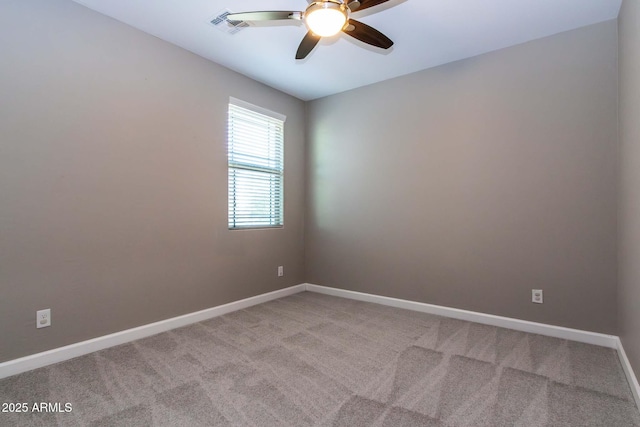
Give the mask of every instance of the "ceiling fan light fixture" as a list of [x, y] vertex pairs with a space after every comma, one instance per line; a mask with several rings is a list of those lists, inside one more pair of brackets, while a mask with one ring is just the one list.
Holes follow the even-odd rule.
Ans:
[[305, 22], [310, 31], [321, 37], [330, 37], [340, 32], [344, 27], [348, 19], [348, 9], [344, 4], [328, 0], [311, 3], [305, 12], [304, 16]]

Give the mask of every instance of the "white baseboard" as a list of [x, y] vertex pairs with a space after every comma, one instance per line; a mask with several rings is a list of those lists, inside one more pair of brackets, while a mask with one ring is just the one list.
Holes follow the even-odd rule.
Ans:
[[308, 291], [368, 302], [432, 314], [489, 325], [612, 348], [617, 350], [622, 365], [637, 404], [640, 408], [640, 387], [620, 341], [619, 337], [493, 315], [417, 302], [310, 284], [306, 283], [244, 299], [215, 307], [138, 327], [5, 362], [0, 363], [0, 379], [38, 368], [64, 361], [107, 348], [119, 345], [239, 310], [304, 291]]
[[617, 337], [617, 350], [620, 361], [623, 369], [627, 378], [633, 395], [636, 403], [636, 407], [640, 408], [640, 385], [635, 374], [628, 358], [624, 350], [621, 340]]
[[62, 347], [20, 358], [0, 363], [0, 379], [38, 368], [64, 361], [100, 350], [147, 337], [173, 329], [199, 322], [252, 306], [301, 292], [306, 289], [306, 285], [302, 284], [229, 303], [200, 311], [145, 325]]
[[623, 348], [621, 340], [618, 336], [608, 335], [545, 324], [458, 309], [417, 302], [340, 289], [310, 284], [304, 284], [308, 291], [395, 307], [478, 323], [569, 340], [611, 348], [616, 350], [637, 406], [640, 410], [640, 386], [637, 378]]
[[617, 349], [619, 340], [617, 336], [603, 334], [550, 325], [470, 311], [423, 303], [334, 288], [310, 284], [306, 284], [306, 290], [319, 293], [368, 302], [432, 314], [494, 326], [569, 340], [611, 348]]

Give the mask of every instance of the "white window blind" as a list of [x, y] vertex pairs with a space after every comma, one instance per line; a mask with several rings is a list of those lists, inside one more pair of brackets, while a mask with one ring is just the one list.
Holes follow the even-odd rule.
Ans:
[[253, 108], [248, 104], [233, 99], [229, 105], [228, 124], [228, 229], [279, 227], [283, 226], [283, 138], [284, 118], [275, 113], [263, 114], [264, 110], [257, 107]]

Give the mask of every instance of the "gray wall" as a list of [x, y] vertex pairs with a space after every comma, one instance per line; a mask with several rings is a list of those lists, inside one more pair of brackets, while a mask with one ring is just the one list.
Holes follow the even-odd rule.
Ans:
[[619, 315], [620, 335], [625, 349], [637, 375], [640, 374], [640, 30], [640, 3], [635, 0], [624, 0], [619, 19], [619, 70], [620, 74], [619, 87], [620, 104], [619, 108], [620, 128], [620, 203], [619, 216], [620, 250]]
[[[0, 15], [0, 296], [0, 362], [6, 360], [301, 283], [303, 279], [304, 141], [304, 103], [67, 0], [3, 0]], [[227, 231], [226, 112], [229, 95], [287, 115], [285, 161], [285, 228], [280, 230]], [[35, 330], [36, 309], [52, 308], [53, 327]], [[276, 278], [276, 266], [285, 265], [285, 278]]]
[[[616, 333], [617, 241], [616, 237], [617, 139], [617, 26], [614, 20], [310, 102], [308, 109], [308, 183], [306, 257], [308, 282], [606, 333]], [[541, 288], [546, 292], [544, 305], [531, 304], [531, 288]]]

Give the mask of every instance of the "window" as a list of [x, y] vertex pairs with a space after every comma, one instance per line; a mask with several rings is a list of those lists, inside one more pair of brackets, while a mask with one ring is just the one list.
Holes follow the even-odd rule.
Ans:
[[233, 229], [279, 227], [283, 226], [283, 131], [285, 117], [272, 112], [232, 98], [229, 105], [228, 120], [228, 228]]

